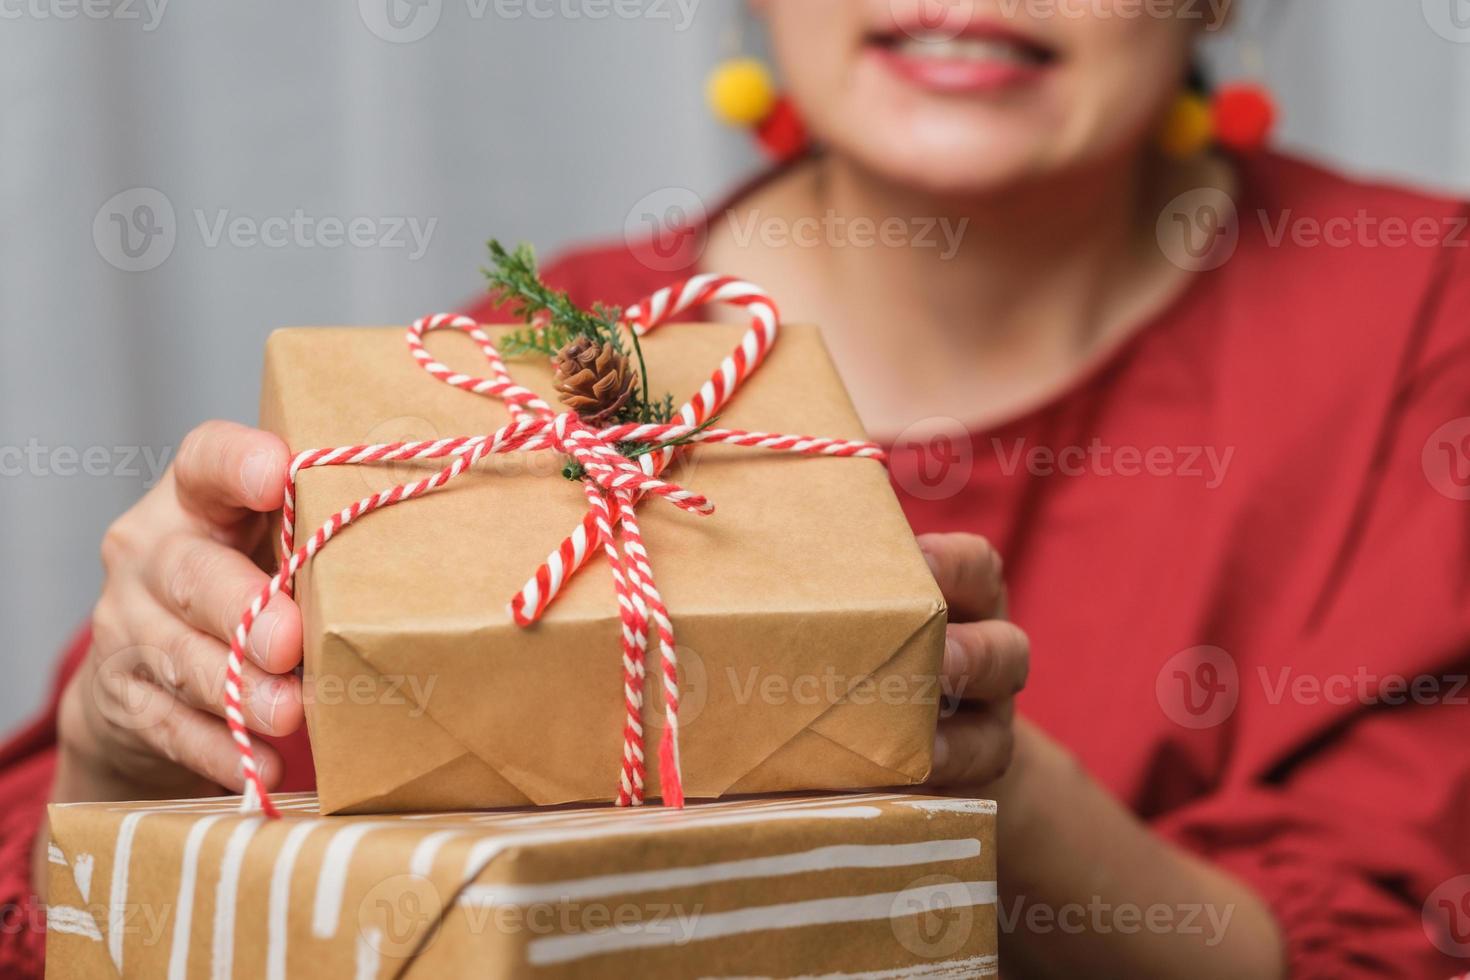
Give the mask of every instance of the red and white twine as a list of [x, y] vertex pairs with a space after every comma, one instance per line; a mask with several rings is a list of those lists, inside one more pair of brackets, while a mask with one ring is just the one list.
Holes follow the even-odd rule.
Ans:
[[[666, 720], [658, 757], [663, 803], [676, 807], [684, 805], [680, 761], [678, 664], [672, 623], [656, 584], [635, 509], [645, 497], [658, 497], [695, 514], [712, 514], [714, 506], [704, 497], [660, 477], [680, 451], [670, 446], [631, 460], [619, 453], [618, 444], [683, 441], [754, 448], [794, 454], [883, 459], [882, 450], [874, 443], [701, 427], [717, 414], [768, 355], [779, 335], [779, 315], [773, 299], [751, 284], [729, 277], [702, 275], [663, 289], [625, 312], [625, 323], [641, 337], [686, 311], [715, 302], [745, 307], [753, 321], [738, 345], [669, 424], [625, 424], [594, 430], [571, 412], [560, 412], [511, 378], [489, 335], [470, 318], [443, 314], [417, 321], [406, 336], [413, 358], [432, 376], [459, 389], [505, 401], [512, 421], [493, 434], [428, 441], [318, 449], [296, 455], [288, 469], [281, 526], [282, 565], [253, 601], [233, 632], [225, 688], [226, 719], [241, 756], [245, 787], [241, 810], [278, 816], [261, 778], [240, 704], [244, 651], [251, 626], [274, 595], [290, 592], [295, 575], [339, 532], [367, 513], [430, 493], [453, 481], [489, 455], [546, 450], [573, 457], [587, 474], [581, 485], [589, 506], [585, 517], [511, 600], [510, 611], [516, 625], [527, 628], [539, 620], [567, 582], [599, 550], [608, 560], [620, 613], [625, 701], [624, 750], [617, 796], [618, 805], [642, 805], [646, 772], [642, 712], [649, 634], [657, 639]], [[322, 466], [373, 464], [409, 460], [448, 460], [435, 474], [364, 498], [332, 516], [299, 547], [295, 544], [295, 487], [300, 470]], [[435, 359], [422, 343], [426, 333], [442, 329], [460, 330], [474, 340], [491, 366], [487, 378], [456, 373]]]

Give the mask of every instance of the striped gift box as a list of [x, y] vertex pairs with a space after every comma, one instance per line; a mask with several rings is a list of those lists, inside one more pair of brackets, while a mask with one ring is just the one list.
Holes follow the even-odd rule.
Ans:
[[595, 808], [380, 816], [321, 816], [314, 795], [283, 796], [281, 821], [239, 815], [237, 799], [52, 806], [48, 977], [106, 976], [243, 978], [326, 977], [790, 977], [879, 978], [991, 976], [996, 972], [995, 810], [990, 802], [890, 794], [720, 801], [676, 810]]

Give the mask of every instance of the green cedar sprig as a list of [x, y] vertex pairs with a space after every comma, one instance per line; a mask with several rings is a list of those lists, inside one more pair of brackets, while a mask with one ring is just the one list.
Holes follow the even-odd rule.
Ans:
[[[646, 363], [637, 334], [630, 330], [631, 353], [622, 328], [622, 309], [598, 304], [589, 311], [576, 306], [566, 292], [552, 289], [540, 278], [534, 249], [527, 243], [508, 251], [497, 239], [488, 243], [492, 265], [483, 271], [501, 307], [509, 309], [517, 318], [528, 321], [544, 316], [544, 323], [505, 334], [497, 342], [503, 354], [510, 357], [538, 354], [554, 358], [572, 341], [584, 337], [612, 346], [618, 353], [636, 358], [640, 381], [638, 390], [616, 419], [617, 423], [670, 424], [676, 420], [677, 411], [673, 395], [665, 394], [661, 399], [650, 396]], [[693, 442], [692, 434], [664, 443], [623, 443], [617, 448], [630, 459]], [[570, 461], [564, 473], [568, 479], [579, 480], [585, 475], [578, 464]], [[717, 421], [711, 418], [695, 431], [702, 431]]]

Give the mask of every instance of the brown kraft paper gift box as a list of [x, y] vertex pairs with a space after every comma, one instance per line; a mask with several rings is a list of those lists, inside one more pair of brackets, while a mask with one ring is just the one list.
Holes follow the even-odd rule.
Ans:
[[976, 977], [996, 975], [997, 908], [994, 804], [982, 801], [872, 794], [697, 804], [680, 811], [657, 808], [322, 817], [311, 795], [283, 796], [280, 821], [239, 814], [237, 798], [157, 803], [51, 806], [47, 967], [55, 980], [109, 977], [390, 978], [571, 978]]
[[[295, 583], [304, 618], [307, 716], [324, 812], [390, 812], [613, 800], [616, 796], [624, 719], [618, 608], [606, 562], [599, 556], [573, 578], [539, 624], [523, 630], [511, 621], [507, 602], [585, 514], [587, 500], [561, 474], [562, 460], [549, 452], [492, 457], [443, 490], [368, 516], [333, 539]], [[673, 620], [680, 659], [682, 773], [688, 797], [892, 786], [922, 782], [930, 768], [946, 610], [880, 464], [872, 460], [790, 456], [737, 447], [701, 446], [671, 471], [671, 479], [708, 496], [717, 512], [701, 518], [652, 499], [639, 508], [652, 565]], [[317, 448], [492, 433], [509, 420], [504, 404], [438, 383], [411, 360], [400, 328], [277, 330], [267, 346], [261, 420], [296, 452]], [[788, 325], [769, 357], [720, 416], [719, 427], [853, 439], [865, 436], [816, 328]], [[644, 339], [652, 392], [684, 399], [700, 385], [744, 332], [736, 326], [680, 324]], [[425, 476], [443, 463], [402, 463], [305, 469], [298, 480], [296, 535], [301, 542], [332, 513], [368, 494]], [[486, 364], [469, 338], [436, 333], [427, 342], [436, 356], [455, 370], [482, 374]], [[644, 709], [650, 798], [657, 795], [656, 750], [663, 720], [652, 654]], [[554, 403], [550, 365], [535, 356], [508, 362], [516, 380]]]

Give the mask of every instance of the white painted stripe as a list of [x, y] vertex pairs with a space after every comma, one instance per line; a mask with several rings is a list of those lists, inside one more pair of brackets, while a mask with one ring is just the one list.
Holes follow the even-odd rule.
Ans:
[[376, 980], [380, 970], [380, 954], [377, 947], [383, 940], [379, 929], [369, 929], [357, 937], [355, 964], [355, 980]]
[[833, 807], [900, 799], [901, 794], [867, 794], [855, 796], [837, 796], [817, 799], [735, 800], [712, 802], [688, 806], [682, 810], [658, 807], [632, 808], [599, 807], [544, 813], [510, 813], [487, 815], [473, 819], [477, 823], [503, 823], [508, 826], [528, 825], [533, 827], [570, 822], [590, 822], [596, 820], [613, 823], [629, 820], [677, 820], [683, 815], [700, 815], [716, 811], [744, 813], [771, 810], [798, 810]]
[[929, 799], [906, 801], [901, 804], [904, 806], [929, 812], [944, 812], [986, 814], [993, 815], [997, 813], [997, 806], [995, 801], [958, 798], [954, 799]]
[[438, 852], [447, 841], [455, 837], [464, 835], [466, 831], [458, 829], [448, 829], [434, 832], [425, 837], [415, 848], [410, 859], [410, 873], [426, 878], [432, 871]]
[[48, 905], [46, 909], [47, 929], [50, 932], [78, 935], [94, 941], [100, 942], [102, 938], [101, 933], [91, 913], [84, 909], [69, 906], [55, 905]]
[[747, 815], [738, 813], [705, 817], [683, 812], [685, 820], [664, 822], [634, 821], [569, 828], [526, 831], [487, 839], [472, 847], [466, 862], [464, 878], [467, 882], [478, 876], [486, 864], [508, 848], [614, 837], [633, 836], [726, 826], [738, 826], [795, 820], [837, 820], [870, 819], [880, 816], [882, 811], [872, 806], [852, 806], [839, 808], [792, 812], [770, 811]]
[[497, 884], [471, 886], [465, 890], [460, 902], [470, 905], [529, 905], [543, 903], [573, 902], [616, 895], [708, 885], [720, 882], [775, 877], [843, 869], [892, 868], [972, 859], [981, 853], [981, 843], [978, 839], [964, 838], [901, 844], [867, 845], [835, 845], [801, 852], [659, 870], [597, 876], [533, 885]]
[[[998, 957], [994, 954], [897, 968], [853, 973], [838, 972], [787, 978], [787, 980], [907, 980], [911, 978], [924, 978], [928, 980], [966, 980], [970, 978], [994, 976], [998, 974]], [[703, 978], [703, 980], [778, 980], [773, 977], [744, 976], [740, 977]]]
[[49, 863], [56, 864], [62, 866], [67, 866], [67, 862], [63, 853], [57, 844], [48, 840], [47, 850]]
[[147, 813], [140, 811], [130, 813], [121, 821], [114, 849], [108, 913], [108, 940], [110, 956], [120, 974], [123, 968], [124, 945], [131, 848], [138, 824]]
[[211, 973], [214, 980], [227, 980], [232, 974], [238, 888], [245, 852], [251, 840], [264, 821], [264, 817], [251, 817], [240, 822], [228, 838], [221, 862], [221, 869], [216, 891]]
[[546, 966], [631, 950], [672, 946], [758, 932], [853, 922], [884, 920], [911, 914], [903, 910], [912, 907], [931, 908], [940, 900], [947, 909], [996, 903], [996, 882], [977, 882], [938, 884], [901, 891], [769, 905], [694, 916], [681, 929], [668, 922], [622, 925], [615, 929], [534, 939], [527, 948], [528, 962], [534, 966]]
[[73, 878], [83, 902], [90, 902], [91, 883], [94, 869], [94, 856], [89, 853], [81, 853], [76, 857], [72, 867]]
[[295, 863], [306, 837], [323, 824], [315, 821], [301, 821], [291, 828], [275, 860], [270, 884], [268, 905], [267, 980], [286, 980], [288, 913], [291, 880]]
[[194, 823], [186, 838], [178, 893], [175, 905], [175, 914], [168, 975], [171, 980], [186, 980], [188, 973], [188, 962], [199, 858], [205, 835], [214, 824], [227, 817], [223, 814], [206, 816]]
[[327, 847], [319, 874], [312, 923], [313, 935], [321, 939], [329, 939], [335, 935], [338, 925], [347, 876], [353, 852], [363, 837], [374, 830], [395, 826], [391, 823], [373, 821], [352, 824], [336, 831]]

